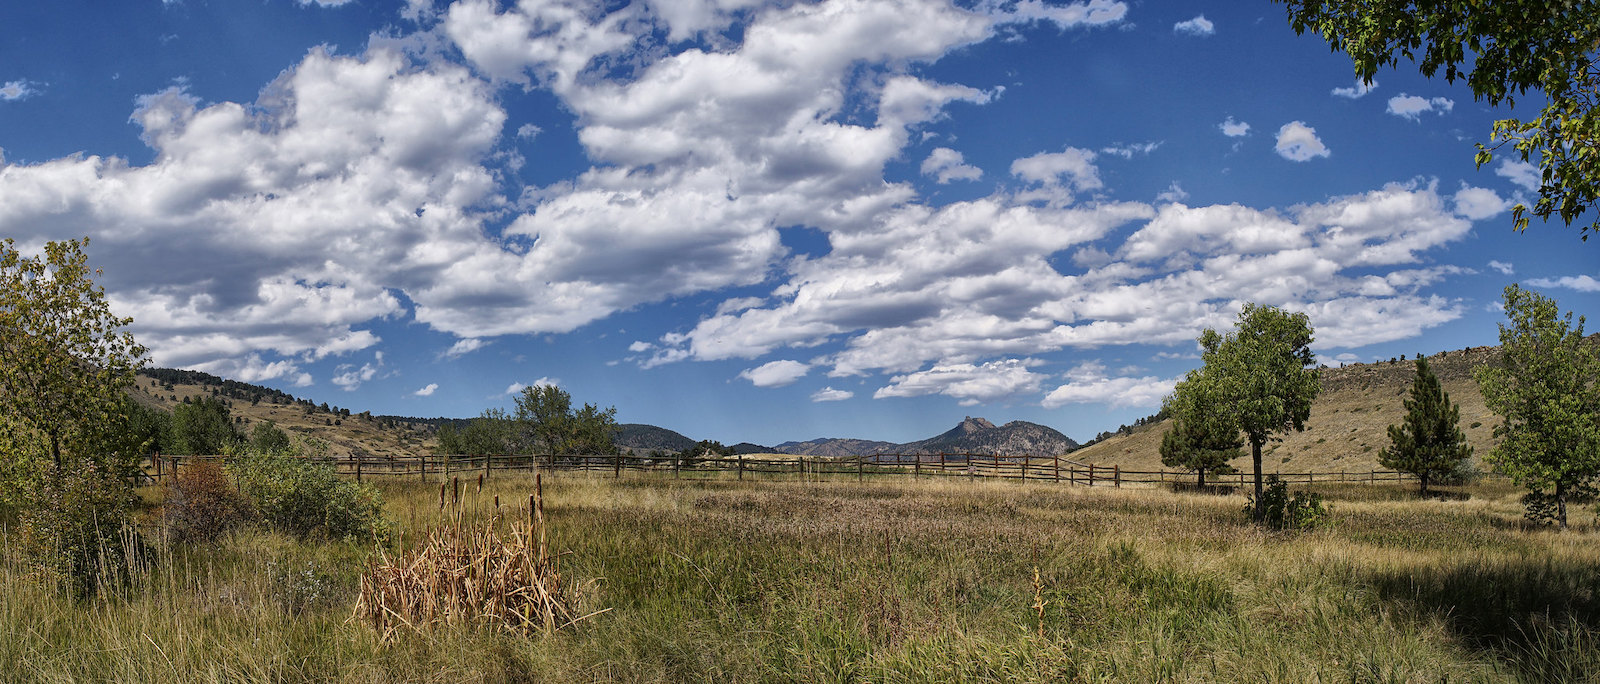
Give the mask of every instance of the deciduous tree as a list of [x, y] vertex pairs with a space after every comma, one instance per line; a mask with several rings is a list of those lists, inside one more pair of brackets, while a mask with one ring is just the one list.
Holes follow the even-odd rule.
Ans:
[[1419, 494], [1426, 497], [1429, 481], [1454, 473], [1470, 457], [1473, 451], [1459, 427], [1459, 407], [1453, 404], [1423, 357], [1419, 354], [1416, 360], [1416, 377], [1409, 397], [1403, 403], [1407, 412], [1401, 424], [1388, 426], [1388, 432], [1392, 445], [1379, 453], [1379, 463], [1385, 467], [1414, 474], [1419, 478]]
[[[0, 240], [0, 411], [42, 440], [58, 470], [69, 459], [97, 457], [94, 443], [121, 414], [124, 390], [133, 384], [145, 351], [125, 329], [132, 319], [115, 316], [106, 301], [103, 289], [92, 281], [101, 272], [89, 270], [83, 250], [89, 239], [46, 243], [43, 257], [22, 257], [11, 238]], [[24, 434], [10, 431], [13, 440]]]
[[[1539, 196], [1531, 213], [1543, 219], [1558, 215], [1568, 226], [1600, 201], [1600, 115], [1594, 108], [1600, 96], [1600, 16], [1592, 0], [1497, 0], [1493, 2], [1417, 2], [1413, 0], [1281, 0], [1288, 8], [1289, 22], [1297, 33], [1312, 31], [1321, 35], [1334, 51], [1344, 51], [1352, 58], [1357, 76], [1370, 85], [1378, 68], [1396, 65], [1402, 56], [1417, 63], [1422, 74], [1433, 78], [1442, 68], [1446, 81], [1466, 80], [1476, 98], [1492, 106], [1511, 105], [1533, 90], [1546, 100], [1537, 117], [1527, 120], [1508, 118], [1494, 122], [1488, 145], [1478, 144], [1477, 165], [1490, 164], [1496, 151], [1509, 144], [1520, 162], [1537, 164], [1541, 173]], [[1515, 230], [1525, 230], [1529, 218], [1527, 205], [1517, 204], [1512, 211]], [[1581, 240], [1600, 229], [1600, 216], [1580, 230]]]
[[[1199, 338], [1203, 351], [1200, 375], [1215, 394], [1216, 405], [1229, 414], [1250, 445], [1254, 474], [1254, 498], [1260, 502], [1263, 490], [1262, 447], [1274, 434], [1289, 430], [1302, 431], [1309, 416], [1312, 402], [1320, 390], [1319, 372], [1314, 369], [1315, 358], [1309, 347], [1313, 340], [1312, 329], [1304, 313], [1289, 313], [1275, 307], [1246, 303], [1239, 315], [1235, 330], [1224, 335], [1207, 328]], [[1263, 513], [1259, 506], [1255, 510], [1258, 521]]]
[[1562, 316], [1553, 300], [1514, 285], [1504, 291], [1504, 308], [1509, 322], [1499, 326], [1501, 349], [1499, 363], [1483, 366], [1475, 373], [1487, 406], [1504, 420], [1493, 432], [1502, 440], [1491, 452], [1488, 459], [1530, 493], [1524, 498], [1531, 520], [1553, 519], [1564, 529], [1567, 525], [1567, 504], [1575, 498], [1594, 494], [1600, 469], [1600, 354], [1595, 343], [1585, 340], [1583, 316], [1573, 325], [1571, 312]]

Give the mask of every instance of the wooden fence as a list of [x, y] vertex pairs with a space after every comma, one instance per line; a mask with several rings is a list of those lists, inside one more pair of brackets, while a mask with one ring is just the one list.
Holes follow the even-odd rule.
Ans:
[[[439, 478], [461, 475], [550, 471], [589, 471], [621, 476], [624, 471], [666, 474], [681, 478], [734, 472], [741, 481], [747, 475], [815, 480], [854, 477], [857, 481], [893, 476], [921, 478], [991, 478], [1045, 481], [1084, 486], [1150, 485], [1164, 483], [1197, 484], [1194, 472], [1125, 470], [1117, 466], [1099, 466], [1061, 457], [1014, 457], [966, 453], [878, 454], [848, 457], [792, 456], [751, 458], [743, 455], [694, 457], [627, 455], [421, 455], [398, 457], [358, 457], [317, 459], [358, 480], [369, 476]], [[1348, 483], [1415, 482], [1410, 473], [1376, 470], [1272, 473], [1289, 483]], [[152, 456], [144, 468], [144, 480], [156, 483], [170, 476], [179, 465], [227, 459], [223, 456], [158, 456]], [[1252, 475], [1243, 471], [1225, 475], [1207, 474], [1207, 485], [1244, 487], [1252, 482]]]

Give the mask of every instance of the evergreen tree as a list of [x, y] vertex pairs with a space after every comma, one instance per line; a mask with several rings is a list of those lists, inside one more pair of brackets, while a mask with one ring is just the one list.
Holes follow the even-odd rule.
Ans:
[[1205, 376], [1198, 371], [1191, 371], [1184, 381], [1180, 382], [1163, 406], [1163, 412], [1173, 416], [1172, 428], [1163, 435], [1160, 450], [1163, 465], [1197, 471], [1199, 486], [1204, 487], [1207, 470], [1218, 473], [1231, 471], [1228, 462], [1243, 455], [1240, 429], [1231, 414], [1218, 406], [1215, 388], [1207, 384]]
[[1403, 402], [1407, 413], [1401, 424], [1389, 426], [1388, 432], [1392, 445], [1379, 453], [1379, 463], [1385, 467], [1414, 474], [1419, 478], [1419, 494], [1426, 497], [1429, 481], [1453, 472], [1472, 455], [1472, 450], [1459, 427], [1459, 406], [1453, 404], [1425, 360], [1419, 355], [1416, 361], [1416, 377], [1408, 399]]

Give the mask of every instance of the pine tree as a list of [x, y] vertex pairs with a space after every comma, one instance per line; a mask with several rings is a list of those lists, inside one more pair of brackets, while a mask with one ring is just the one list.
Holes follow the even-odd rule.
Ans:
[[1379, 463], [1385, 467], [1414, 474], [1419, 478], [1420, 496], [1426, 496], [1429, 481], [1451, 474], [1472, 455], [1472, 449], [1459, 427], [1459, 406], [1453, 404], [1425, 360], [1419, 355], [1416, 361], [1416, 377], [1409, 397], [1403, 402], [1407, 413], [1401, 424], [1389, 426], [1388, 431], [1392, 446], [1379, 453]]
[[1241, 431], [1230, 413], [1220, 409], [1215, 388], [1200, 371], [1193, 371], [1175, 388], [1162, 409], [1173, 416], [1172, 427], [1163, 436], [1159, 451], [1164, 466], [1195, 470], [1198, 475], [1197, 484], [1204, 488], [1206, 472], [1223, 473], [1231, 471], [1228, 462], [1243, 455]]

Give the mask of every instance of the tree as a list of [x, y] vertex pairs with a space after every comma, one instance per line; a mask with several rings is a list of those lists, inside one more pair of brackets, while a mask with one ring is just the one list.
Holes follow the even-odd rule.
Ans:
[[1163, 466], [1197, 470], [1199, 487], [1205, 487], [1205, 471], [1224, 472], [1229, 470], [1228, 462], [1242, 455], [1240, 431], [1231, 414], [1218, 405], [1215, 387], [1207, 384], [1207, 378], [1199, 371], [1191, 371], [1184, 381], [1178, 383], [1161, 410], [1173, 417], [1172, 426], [1163, 436], [1160, 448]]
[[1426, 360], [1419, 354], [1416, 360], [1416, 377], [1408, 399], [1403, 402], [1407, 413], [1401, 424], [1387, 427], [1392, 445], [1379, 453], [1379, 463], [1385, 467], [1415, 474], [1419, 479], [1419, 494], [1427, 497], [1428, 481], [1451, 474], [1472, 455], [1472, 450], [1459, 427], [1459, 407], [1452, 404]]
[[[1595, 152], [1600, 136], [1600, 114], [1594, 110], [1600, 85], [1600, 21], [1591, 0], [1498, 0], [1494, 2], [1416, 2], [1412, 0], [1280, 0], [1287, 6], [1290, 24], [1298, 34], [1311, 30], [1321, 35], [1334, 51], [1345, 51], [1352, 59], [1357, 76], [1369, 85], [1380, 67], [1395, 66], [1401, 56], [1418, 63], [1421, 73], [1431, 78], [1442, 68], [1447, 82], [1465, 79], [1477, 100], [1511, 107], [1531, 90], [1543, 93], [1546, 103], [1535, 118], [1525, 121], [1513, 117], [1493, 124], [1489, 145], [1477, 144], [1477, 166], [1491, 163], [1495, 152], [1510, 143], [1516, 158], [1539, 165], [1542, 181], [1532, 214], [1546, 220], [1557, 214], [1568, 225], [1600, 201], [1600, 155]], [[1526, 230], [1529, 207], [1519, 203], [1513, 209], [1514, 229]], [[1579, 231], [1582, 241], [1600, 229], [1599, 217]]]
[[257, 424], [252, 428], [249, 443], [256, 454], [277, 454], [289, 451], [293, 447], [290, 438], [283, 430], [277, 427], [274, 421], [268, 420]]
[[[1311, 404], [1320, 390], [1319, 373], [1314, 368], [1315, 358], [1309, 347], [1313, 340], [1311, 327], [1305, 313], [1291, 314], [1275, 307], [1246, 303], [1239, 314], [1236, 329], [1225, 336], [1207, 328], [1199, 338], [1203, 351], [1200, 378], [1214, 393], [1215, 403], [1244, 434], [1251, 447], [1255, 499], [1260, 502], [1263, 490], [1262, 447], [1275, 433], [1289, 430], [1302, 431], [1309, 416]], [[1263, 512], [1259, 506], [1254, 511], [1259, 522]]]
[[101, 272], [88, 270], [83, 250], [89, 239], [46, 243], [44, 257], [24, 258], [15, 248], [13, 239], [0, 240], [0, 410], [42, 437], [58, 470], [67, 457], [94, 457], [87, 439], [119, 413], [124, 390], [133, 384], [145, 352], [124, 329], [132, 320], [112, 315], [102, 288], [91, 280]]
[[223, 453], [240, 442], [241, 438], [234, 428], [229, 409], [220, 400], [201, 396], [193, 402], [175, 407], [171, 421], [171, 432], [170, 447], [175, 454], [206, 455]]
[[1566, 504], [1576, 498], [1594, 495], [1600, 467], [1600, 354], [1595, 343], [1584, 340], [1584, 317], [1579, 317], [1574, 327], [1570, 312], [1561, 317], [1555, 301], [1514, 285], [1504, 291], [1504, 307], [1509, 323], [1498, 326], [1501, 349], [1499, 363], [1480, 367], [1475, 374], [1488, 407], [1504, 419], [1493, 431], [1502, 440], [1491, 452], [1488, 459], [1518, 484], [1531, 490], [1524, 498], [1529, 519], [1543, 521], [1553, 518], [1563, 530], [1567, 525]]
[[571, 394], [555, 386], [542, 384], [524, 388], [516, 398], [513, 419], [518, 425], [518, 435], [521, 445], [537, 452], [556, 454], [608, 454], [616, 452], [613, 439], [616, 432], [615, 407], [600, 410], [596, 405], [586, 404], [577, 411], [572, 410]]
[[514, 436], [518, 430], [508, 413], [501, 408], [487, 409], [477, 418], [472, 419], [460, 430], [449, 424], [443, 425], [439, 431], [440, 449], [444, 454], [471, 455], [507, 454], [517, 451]]

